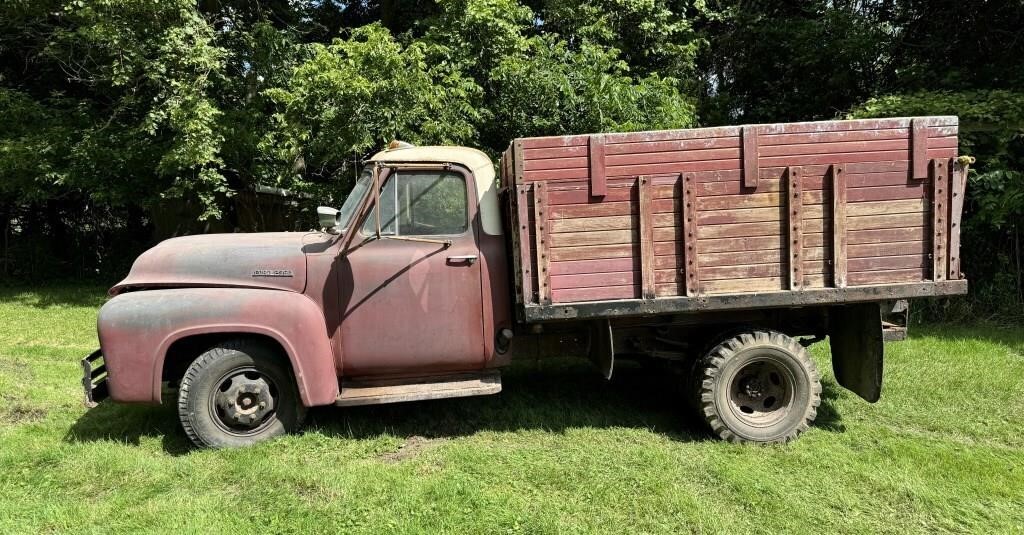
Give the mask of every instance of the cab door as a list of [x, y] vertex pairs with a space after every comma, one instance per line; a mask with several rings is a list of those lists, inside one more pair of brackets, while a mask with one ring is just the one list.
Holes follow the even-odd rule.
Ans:
[[392, 167], [382, 174], [380, 193], [380, 220], [381, 238], [376, 238], [377, 218], [376, 207], [365, 217], [340, 264], [341, 328], [343, 373], [348, 376], [385, 375], [390, 374], [417, 375], [481, 369], [486, 361], [483, 334], [481, 268], [477, 238], [475, 193], [472, 175], [466, 169], [451, 166], [428, 168], [420, 167], [406, 169]]

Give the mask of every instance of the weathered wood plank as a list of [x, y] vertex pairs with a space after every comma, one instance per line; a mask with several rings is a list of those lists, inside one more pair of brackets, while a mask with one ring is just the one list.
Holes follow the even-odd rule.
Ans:
[[634, 244], [628, 242], [620, 244], [606, 244], [590, 246], [559, 247], [551, 249], [550, 253], [552, 261], [598, 260], [603, 259], [631, 257], [629, 258], [638, 257], [638, 247]]
[[932, 220], [933, 238], [933, 279], [937, 281], [946, 280], [948, 264], [948, 227], [949, 219], [948, 214], [950, 189], [948, 185], [949, 181], [948, 160], [934, 159], [931, 163], [933, 192], [933, 216]]
[[[821, 121], [761, 125], [761, 135], [834, 133], [838, 132], [906, 129], [910, 128], [910, 118], [890, 118], [884, 119]], [[607, 143], [646, 142], [724, 137], [739, 137], [740, 126], [723, 126], [719, 127], [605, 134]], [[573, 136], [552, 136], [521, 139], [525, 147], [530, 149], [586, 145], [588, 138], [587, 134]], [[945, 132], [941, 135], [956, 134], [957, 118], [952, 116], [931, 117], [931, 130]]]
[[[549, 269], [552, 276], [561, 275], [568, 275], [630, 271], [639, 271], [639, 260], [632, 256], [625, 256], [617, 258], [606, 258], [586, 260], [574, 260], [564, 261], [555, 259], [554, 255], [559, 250], [552, 250], [552, 261], [549, 265]], [[674, 260], [675, 256], [659, 257]]]
[[743, 168], [743, 185], [745, 188], [756, 189], [759, 179], [758, 166], [759, 168], [758, 131], [758, 126], [744, 126], [741, 130]]
[[702, 282], [702, 290], [707, 293], [711, 294], [732, 293], [742, 293], [772, 291], [779, 291], [783, 290], [785, 284], [782, 277], [765, 277], [762, 278], [728, 279]]
[[640, 290], [639, 286], [635, 285], [626, 285], [622, 286], [605, 286], [597, 288], [580, 288], [556, 290], [552, 292], [552, 300], [559, 303], [591, 301], [617, 299], [629, 299], [634, 298]]
[[589, 159], [588, 164], [589, 168], [590, 194], [595, 197], [604, 197], [607, 192], [606, 173], [605, 150], [605, 143], [603, 135], [592, 135], [589, 139]]
[[534, 187], [534, 215], [535, 219], [534, 234], [536, 241], [536, 247], [538, 290], [538, 303], [543, 304], [550, 304], [552, 301], [549, 266], [550, 259], [548, 253], [550, 245], [549, 225], [547, 218], [547, 186], [543, 183], [535, 183]]
[[833, 166], [832, 180], [833, 184], [832, 196], [833, 200], [833, 269], [834, 285], [838, 288], [844, 288], [847, 284], [847, 205], [846, 201], [847, 195], [845, 168], [841, 163]]
[[788, 257], [789, 275], [789, 290], [798, 290], [802, 287], [803, 281], [802, 259], [803, 245], [803, 217], [801, 171], [801, 167], [791, 167], [788, 172], [787, 193], [788, 203], [787, 218], [788, 238], [787, 247], [789, 251]]
[[848, 245], [847, 259], [871, 257], [892, 256], [919, 255], [923, 257], [930, 251], [930, 244], [925, 241], [895, 241], [886, 243], [874, 243], [854, 245]]
[[878, 271], [852, 272], [848, 274], [848, 282], [850, 286], [860, 286], [876, 284], [898, 283], [909, 282], [919, 282], [927, 279], [927, 268], [912, 268], [910, 269]]
[[551, 236], [551, 244], [552, 248], [598, 245], [627, 244], [636, 242], [638, 237], [638, 232], [635, 230], [617, 230], [576, 232], [553, 234]]
[[640, 279], [634, 271], [624, 271], [622, 272], [614, 272], [583, 274], [551, 275], [551, 287], [553, 292], [557, 290], [576, 288], [598, 288], [608, 286], [632, 285]]
[[517, 201], [517, 220], [520, 249], [521, 283], [525, 302], [534, 303], [534, 292], [533, 281], [534, 275], [533, 268], [534, 264], [531, 250], [535, 246], [531, 246], [531, 234], [528, 222], [530, 217], [528, 211], [530, 203], [529, 196], [531, 185], [517, 185], [516, 189]]
[[[642, 292], [642, 296], [647, 299], [655, 298], [653, 215], [650, 208], [652, 203], [650, 185], [648, 177], [640, 176], [637, 180], [639, 203], [639, 216]], [[666, 215], [671, 218], [671, 213]]]
[[960, 264], [960, 249], [961, 229], [960, 224], [963, 207], [967, 176], [967, 167], [959, 163], [954, 163], [950, 187], [951, 191], [950, 211], [951, 215], [950, 219], [949, 272], [949, 279], [956, 280], [961, 279]]
[[849, 268], [850, 272], [859, 272], [889, 270], [907, 269], [911, 268], [924, 269], [929, 267], [929, 260], [923, 255], [908, 255], [904, 256], [892, 256], [849, 259]]
[[512, 145], [513, 153], [513, 176], [512, 185], [525, 185], [524, 174], [525, 157], [524, 156], [524, 145], [523, 141], [518, 139], [513, 141]]
[[737, 137], [709, 137], [707, 138], [700, 138], [665, 141], [647, 141], [607, 144], [606, 151], [609, 156], [627, 154], [650, 154], [660, 152], [695, 151], [714, 149], [740, 149], [740, 144]]
[[737, 160], [740, 156], [740, 148], [726, 148], [724, 149], [710, 149], [675, 151], [664, 151], [649, 153], [636, 153], [612, 155], [607, 156], [607, 165], [617, 167], [635, 165], [683, 163], [690, 162], [698, 162], [722, 160]]
[[765, 250], [745, 251], [713, 252], [701, 252], [699, 256], [699, 261], [701, 266], [712, 267], [717, 267], [734, 265], [755, 264], [777, 264], [781, 265], [784, 261], [786, 252], [781, 249], [769, 249]]
[[573, 232], [584, 232], [602, 230], [633, 230], [637, 229], [637, 218], [632, 215], [616, 216], [586, 217], [567, 219], [558, 219], [551, 221], [550, 225], [552, 234], [568, 233]]
[[879, 244], [892, 242], [920, 241], [925, 239], [927, 234], [927, 227], [922, 225], [898, 228], [859, 230], [849, 231], [848, 240], [848, 245], [873, 244]]
[[761, 157], [816, 155], [823, 154], [865, 152], [896, 151], [906, 151], [909, 147], [908, 139], [895, 139], [828, 143], [816, 142], [801, 144], [796, 144], [765, 146], [760, 148]]
[[746, 251], [769, 250], [776, 250], [781, 248], [782, 244], [782, 240], [781, 235], [777, 234], [771, 236], [757, 237], [730, 237], [722, 239], [699, 239], [700, 249], [701, 253]]
[[682, 207], [680, 214], [681, 223], [683, 230], [684, 258], [684, 266], [682, 271], [685, 276], [685, 295], [694, 296], [700, 293], [698, 238], [697, 209], [696, 201], [697, 197], [694, 181], [694, 177], [690, 174], [683, 174], [682, 179], [682, 188], [683, 192]]
[[926, 179], [928, 176], [927, 142], [928, 134], [928, 128], [927, 119], [923, 118], [915, 118], [911, 120], [910, 142], [912, 147], [910, 156], [912, 161], [911, 178], [918, 179]]

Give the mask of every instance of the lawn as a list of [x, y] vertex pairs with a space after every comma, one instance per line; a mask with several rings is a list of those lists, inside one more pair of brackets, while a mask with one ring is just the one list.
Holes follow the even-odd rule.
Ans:
[[812, 350], [825, 376], [824, 398], [817, 425], [792, 445], [773, 447], [739, 446], [716, 441], [684, 413], [670, 377], [628, 368], [607, 384], [582, 363], [524, 363], [505, 373], [505, 391], [498, 396], [349, 409], [317, 409], [304, 433], [243, 450], [198, 452], [189, 447], [171, 407], [118, 406], [106, 402], [88, 412], [81, 404], [78, 360], [96, 347], [94, 320], [105, 297], [101, 288], [56, 288], [0, 292], [0, 533], [146, 531], [377, 532], [800, 532], [841, 530], [863, 532], [1024, 531], [1024, 328], [950, 325], [915, 329], [908, 341], [888, 345], [884, 398], [872, 406], [837, 386], [831, 375], [827, 347], [818, 343]]

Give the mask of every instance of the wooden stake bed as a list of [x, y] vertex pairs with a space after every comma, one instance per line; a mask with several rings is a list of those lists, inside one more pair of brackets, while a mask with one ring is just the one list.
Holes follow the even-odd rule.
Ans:
[[666, 131], [515, 139], [503, 157], [502, 180], [509, 188], [509, 214], [518, 239], [513, 241], [518, 303], [527, 321], [571, 317], [594, 317], [641, 314], [641, 310], [680, 311], [714, 308], [727, 296], [742, 297], [749, 308], [806, 304], [870, 300], [870, 288], [885, 288], [886, 298], [966, 293], [959, 271], [959, 221], [964, 189], [957, 158], [957, 118], [943, 116], [736, 126]]

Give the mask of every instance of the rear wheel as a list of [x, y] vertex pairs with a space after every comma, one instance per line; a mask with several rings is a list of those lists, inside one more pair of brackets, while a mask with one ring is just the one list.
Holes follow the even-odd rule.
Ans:
[[763, 330], [754, 330], [734, 336], [717, 345], [697, 363], [694, 393], [695, 403], [704, 419], [716, 435], [731, 442], [780, 443], [791, 441], [808, 428], [816, 416], [816, 409], [820, 403], [821, 385], [817, 370], [807, 351], [795, 340], [778, 332]]
[[242, 340], [224, 343], [205, 352], [189, 366], [181, 382], [178, 395], [178, 414], [186, 434], [197, 446], [218, 448], [246, 446], [299, 429], [306, 412], [301, 402], [295, 380], [290, 371], [275, 352], [264, 344]]

